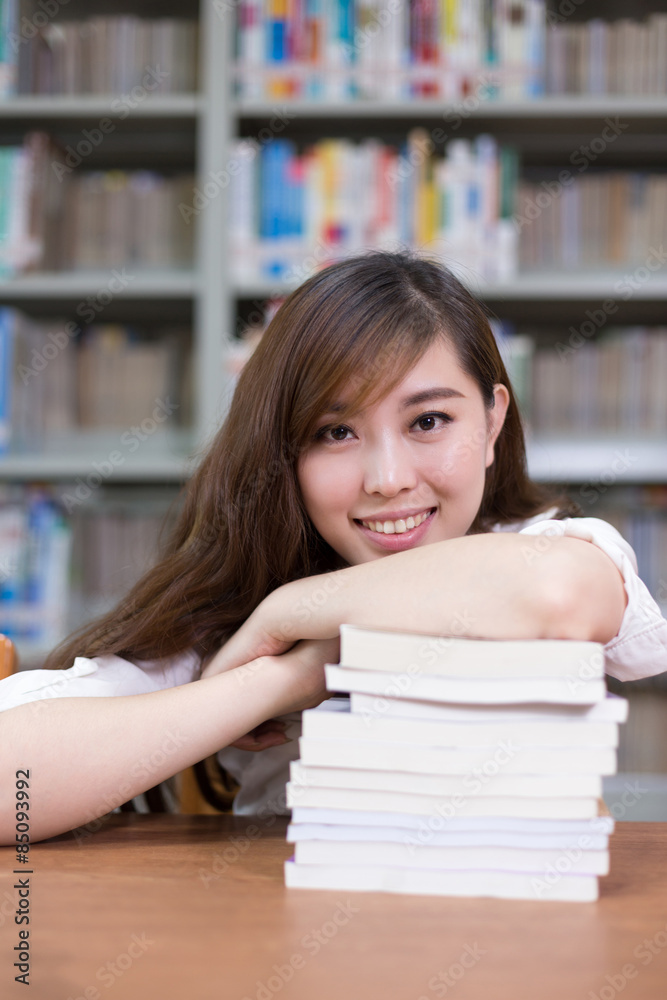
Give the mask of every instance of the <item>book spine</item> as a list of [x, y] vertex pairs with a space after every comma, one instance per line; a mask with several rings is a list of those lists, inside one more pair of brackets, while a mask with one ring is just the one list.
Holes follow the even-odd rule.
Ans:
[[0, 310], [0, 454], [8, 453], [11, 437], [12, 391], [14, 360], [15, 311], [3, 306]]

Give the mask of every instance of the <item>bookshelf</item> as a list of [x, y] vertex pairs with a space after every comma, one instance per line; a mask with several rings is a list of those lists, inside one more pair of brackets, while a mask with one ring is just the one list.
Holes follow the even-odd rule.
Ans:
[[[225, 399], [224, 333], [229, 327], [224, 279], [224, 256], [219, 236], [223, 228], [223, 198], [219, 198], [194, 221], [194, 255], [191, 268], [154, 270], [131, 268], [131, 280], [114, 293], [113, 301], [100, 312], [98, 322], [157, 325], [167, 323], [191, 327], [192, 416], [188, 426], [174, 426], [166, 433], [149, 437], [136, 451], [124, 450], [101, 484], [94, 471], [117, 446], [122, 428], [97, 429], [51, 435], [40, 450], [8, 453], [0, 458], [0, 488], [10, 500], [18, 487], [45, 491], [57, 501], [80, 488], [87, 500], [73, 510], [70, 522], [89, 514], [89, 524], [120, 505], [129, 519], [150, 508], [161, 520], [196, 465], [198, 448], [218, 427]], [[20, 146], [26, 133], [39, 130], [56, 136], [63, 147], [80, 143], [84, 129], [96, 128], [104, 118], [114, 123], [102, 142], [85, 156], [81, 170], [140, 170], [193, 171], [199, 185], [225, 160], [227, 116], [223, 73], [219, 58], [223, 25], [211, 2], [181, 4], [145, 2], [85, 4], [72, 0], [54, 18], [84, 19], [91, 15], [138, 14], [145, 18], [186, 17], [199, 19], [199, 86], [194, 93], [147, 93], [127, 111], [118, 112], [118, 94], [19, 94], [0, 100], [0, 144]], [[0, 285], [0, 306], [16, 307], [35, 321], [56, 317], [75, 318], [77, 306], [107, 287], [112, 269], [23, 273], [4, 279]], [[73, 580], [66, 631], [104, 609], [105, 601], [100, 595], [94, 608], [87, 600], [80, 579]], [[28, 637], [16, 640], [23, 669], [38, 666], [53, 642]], [[119, 595], [110, 587], [107, 604]], [[76, 556], [77, 528], [73, 539]]]
[[[199, 88], [195, 93], [150, 94], [122, 119], [114, 112], [115, 95], [23, 94], [0, 101], [0, 143], [18, 143], [27, 131], [41, 129], [55, 133], [65, 146], [104, 118], [111, 118], [115, 128], [84, 162], [83, 169], [186, 168], [194, 171], [203, 206], [194, 215], [194, 256], [192, 269], [137, 273], [103, 314], [110, 322], [154, 322], [161, 318], [192, 324], [192, 425], [170, 433], [162, 442], [152, 441], [113, 469], [98, 495], [141, 490], [150, 485], [172, 498], [194, 468], [198, 455], [222, 420], [234, 386], [225, 365], [247, 312], [288, 291], [291, 285], [263, 280], [240, 282], [231, 279], [229, 262], [234, 251], [227, 234], [228, 172], [236, 139], [257, 137], [282, 110], [287, 120], [279, 134], [300, 143], [326, 137], [377, 137], [397, 142], [417, 125], [453, 138], [472, 138], [484, 131], [516, 147], [527, 170], [567, 166], [570, 152], [598, 132], [607, 117], [619, 118], [630, 126], [592, 167], [661, 170], [667, 150], [667, 98], [662, 95], [548, 95], [537, 99], [459, 100], [448, 103], [440, 99], [328, 101], [237, 98], [232, 92], [235, 5], [206, 0], [184, 4], [145, 2], [113, 4], [102, 0], [87, 4], [72, 0], [57, 17], [83, 17], [89, 13], [132, 13], [147, 17], [185, 15], [199, 18]], [[496, 315], [537, 331], [548, 324], [580, 324], [585, 310], [615, 296], [625, 270], [603, 270], [522, 274], [503, 284], [486, 284], [471, 274], [470, 284]], [[528, 435], [529, 467], [533, 477], [572, 486], [574, 494], [588, 481], [599, 481], [616, 449], [632, 449], [637, 458], [609, 487], [667, 483], [667, 446], [664, 440], [640, 440], [626, 437]], [[0, 459], [0, 484], [41, 482], [63, 492], [112, 449], [117, 434], [80, 433], [36, 454], [10, 454]], [[17, 306], [37, 318], [66, 314], [108, 282], [108, 272], [25, 273], [0, 283], [0, 305]], [[614, 325], [663, 324], [667, 297], [667, 266], [652, 273], [619, 308]], [[636, 16], [665, 8], [665, 4], [641, 4]], [[23, 665], [38, 665], [40, 652], [33, 649]], [[622, 4], [613, 4], [615, 18], [623, 16]], [[589, 514], [604, 516], [601, 503]]]

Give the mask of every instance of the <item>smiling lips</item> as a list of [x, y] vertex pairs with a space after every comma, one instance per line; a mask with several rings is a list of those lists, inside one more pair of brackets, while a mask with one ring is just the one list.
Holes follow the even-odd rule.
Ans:
[[369, 520], [359, 520], [362, 525], [372, 531], [385, 534], [401, 534], [418, 526], [427, 519], [435, 508], [431, 508], [418, 514], [403, 519], [379, 521]]

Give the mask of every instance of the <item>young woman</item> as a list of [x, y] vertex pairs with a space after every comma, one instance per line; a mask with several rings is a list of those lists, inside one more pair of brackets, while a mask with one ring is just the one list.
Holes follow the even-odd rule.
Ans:
[[[0, 682], [0, 756], [9, 774], [15, 767], [32, 769], [33, 839], [53, 836], [102, 815], [182, 769], [213, 754], [241, 784], [235, 812], [283, 812], [288, 761], [298, 756], [299, 711], [326, 698], [322, 665], [338, 660], [338, 627], [344, 622], [433, 633], [496, 638], [567, 638], [603, 642], [608, 673], [625, 680], [667, 670], [667, 623], [637, 573], [634, 552], [615, 529], [599, 519], [567, 516], [582, 512], [527, 476], [523, 432], [515, 398], [483, 310], [445, 267], [410, 254], [375, 252], [332, 265], [308, 280], [285, 301], [241, 374], [228, 416], [186, 489], [181, 516], [162, 557], [113, 612], [73, 636], [51, 654], [44, 670], [19, 673]], [[0, 844], [13, 842], [12, 807], [9, 782], [0, 785]]]

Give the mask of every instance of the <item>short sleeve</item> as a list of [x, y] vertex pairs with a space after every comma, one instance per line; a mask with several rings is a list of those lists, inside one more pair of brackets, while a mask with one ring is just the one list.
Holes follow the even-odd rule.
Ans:
[[566, 518], [562, 520], [546, 519], [530, 524], [520, 530], [520, 534], [534, 534], [565, 535], [588, 540], [607, 553], [621, 572], [628, 601], [618, 634], [604, 646], [606, 672], [619, 680], [628, 681], [655, 675], [667, 671], [667, 623], [651, 593], [638, 575], [636, 556], [631, 546], [612, 525], [598, 518]]
[[27, 703], [58, 697], [85, 697], [116, 696], [149, 693], [189, 682], [199, 675], [200, 660], [193, 652], [187, 651], [172, 657], [155, 661], [141, 661], [138, 665], [116, 655], [107, 655], [93, 658], [77, 657], [71, 667], [63, 670], [36, 669], [20, 671], [0, 680], [0, 712]]

